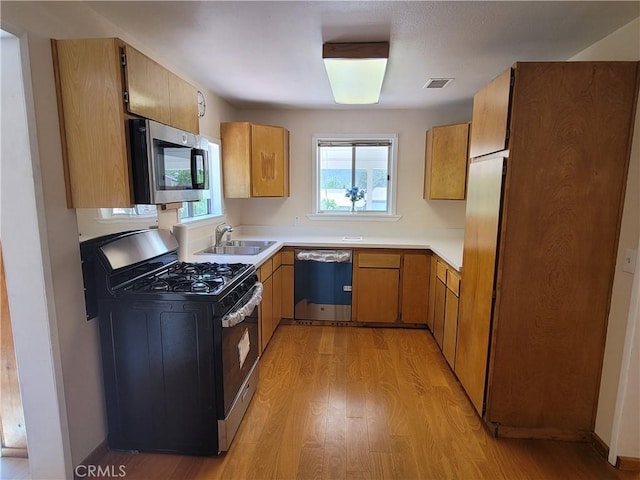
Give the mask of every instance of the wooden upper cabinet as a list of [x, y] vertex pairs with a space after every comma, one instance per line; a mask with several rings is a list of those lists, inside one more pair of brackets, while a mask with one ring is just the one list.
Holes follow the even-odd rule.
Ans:
[[52, 40], [52, 44], [65, 175], [67, 187], [67, 203], [69, 207], [130, 207], [133, 202], [128, 161], [122, 76], [120, 57], [120, 42], [117, 38], [104, 39], [76, 40]]
[[425, 151], [425, 165], [424, 198], [429, 200], [442, 199], [465, 200], [468, 159], [469, 129], [469, 122], [451, 125], [434, 127], [427, 131]]
[[124, 45], [124, 52], [126, 59], [125, 74], [126, 88], [128, 95], [128, 112], [166, 124], [170, 124], [171, 117], [169, 99], [169, 71], [129, 45]]
[[176, 75], [168, 71], [169, 89], [170, 124], [176, 127], [190, 132], [199, 133], [199, 123], [197, 97], [197, 89]]
[[252, 178], [252, 197], [283, 197], [288, 196], [288, 155], [284, 153], [288, 150], [288, 144], [287, 131], [281, 127], [258, 125], [251, 126], [252, 138], [251, 142], [252, 148], [251, 156]]
[[282, 127], [261, 125], [244, 122], [228, 122], [221, 124], [222, 157], [224, 195], [228, 198], [271, 197], [285, 197], [289, 195], [289, 131]]
[[197, 90], [187, 82], [129, 45], [124, 45], [125, 63], [125, 78], [128, 95], [128, 101], [127, 108], [130, 113], [194, 133], [199, 133], [199, 127], [197, 97]]
[[194, 88], [160, 65], [117, 38], [90, 39], [52, 40], [52, 45], [67, 195], [67, 203], [70, 208], [130, 207], [133, 202], [127, 146], [127, 132], [126, 123], [130, 113], [193, 132], [198, 133], [197, 98]]
[[471, 134], [470, 139], [469, 156], [473, 158], [508, 149], [508, 136], [509, 106], [511, 91], [511, 83], [512, 73], [511, 69], [507, 69], [478, 92], [474, 97]]

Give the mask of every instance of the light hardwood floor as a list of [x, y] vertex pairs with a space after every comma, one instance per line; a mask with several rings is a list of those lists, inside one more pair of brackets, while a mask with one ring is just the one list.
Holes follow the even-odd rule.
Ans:
[[283, 325], [279, 327], [261, 359], [261, 378], [257, 392], [229, 452], [221, 457], [193, 457], [176, 455], [107, 453], [98, 464], [112, 467], [117, 474], [120, 464], [126, 469], [126, 479], [210, 479], [231, 480], [254, 479], [348, 479], [371, 478], [400, 479], [527, 479], [536, 480], [559, 479], [632, 479], [640, 476], [616, 470], [605, 461], [587, 444], [545, 441], [495, 439], [486, 431], [438, 349], [430, 333], [424, 330]]

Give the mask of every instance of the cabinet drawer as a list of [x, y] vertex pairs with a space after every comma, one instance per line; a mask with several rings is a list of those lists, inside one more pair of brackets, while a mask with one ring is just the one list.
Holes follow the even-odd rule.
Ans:
[[459, 275], [451, 270], [449, 270], [447, 276], [447, 280], [446, 282], [448, 289], [458, 297], [459, 296], [460, 280]]
[[393, 268], [400, 269], [400, 254], [368, 253], [358, 253], [358, 266], [362, 268]]
[[442, 282], [446, 284], [447, 282], [447, 265], [439, 261], [437, 263], [436, 270], [436, 274], [437, 278], [441, 280]]

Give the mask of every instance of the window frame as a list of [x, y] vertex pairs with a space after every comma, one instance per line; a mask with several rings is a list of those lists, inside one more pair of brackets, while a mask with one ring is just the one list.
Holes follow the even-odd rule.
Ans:
[[[396, 214], [397, 180], [397, 159], [398, 137], [396, 133], [379, 134], [313, 134], [312, 139], [313, 162], [312, 175], [312, 192], [313, 198], [312, 202], [313, 212], [306, 216], [312, 220], [332, 220], [367, 221], [371, 220], [378, 221], [396, 221], [401, 217]], [[388, 169], [389, 180], [388, 185], [388, 207], [386, 211], [358, 211], [354, 212], [340, 211], [329, 211], [321, 209], [321, 200], [319, 196], [320, 187], [318, 183], [320, 179], [320, 142], [371, 142], [378, 141], [391, 143], [389, 150]]]
[[[219, 199], [220, 213], [210, 213], [198, 216], [190, 216], [184, 217], [180, 214], [179, 223], [188, 223], [219, 218], [224, 217], [225, 213], [222, 179], [221, 141], [220, 139], [203, 137], [209, 142], [207, 143], [217, 145], [218, 149], [218, 170], [214, 175], [213, 165], [210, 157], [209, 162], [209, 168], [210, 172], [209, 185], [209, 189], [212, 193], [211, 198], [211, 204], [208, 206], [210, 211], [218, 200], [214, 201], [213, 196], [214, 187], [217, 187], [217, 192], [219, 192]], [[186, 204], [187, 210], [192, 210], [192, 202], [185, 202]], [[181, 209], [178, 210], [180, 213]]]

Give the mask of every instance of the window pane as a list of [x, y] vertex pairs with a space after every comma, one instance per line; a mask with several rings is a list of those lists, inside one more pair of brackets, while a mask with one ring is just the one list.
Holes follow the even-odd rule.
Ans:
[[351, 206], [351, 202], [345, 196], [346, 189], [352, 187], [352, 147], [339, 147], [328, 146], [320, 148], [319, 176], [320, 180], [319, 191], [320, 209], [325, 211], [350, 210]]
[[210, 170], [209, 189], [203, 191], [203, 196], [202, 200], [195, 202], [184, 202], [180, 212], [181, 219], [193, 218], [206, 215], [218, 215], [222, 214], [222, 199], [221, 176], [220, 145], [209, 141], [209, 168]]
[[[367, 211], [388, 211], [388, 205], [389, 147], [385, 146], [358, 146], [356, 149], [356, 158], [355, 162], [356, 174], [356, 186], [361, 189], [365, 190], [365, 199], [361, 202], [356, 202], [356, 206], [358, 210]], [[359, 203], [364, 203], [360, 207]]]
[[327, 142], [318, 142], [318, 212], [335, 212], [351, 210], [352, 206], [351, 200], [345, 195], [348, 188], [356, 187], [364, 192], [364, 198], [354, 202], [355, 210], [364, 212], [368, 211], [389, 212], [389, 176], [391, 148], [388, 144], [382, 145], [365, 145], [352, 142], [335, 142], [340, 144], [331, 144]]

